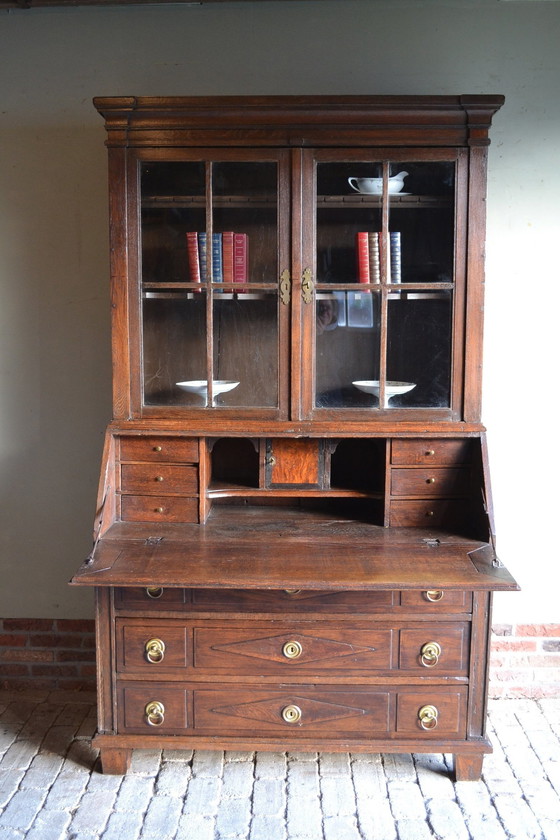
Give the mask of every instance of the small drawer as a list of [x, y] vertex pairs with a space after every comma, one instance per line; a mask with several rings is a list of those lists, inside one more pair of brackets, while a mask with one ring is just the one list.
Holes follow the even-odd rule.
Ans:
[[434, 499], [428, 500], [391, 501], [389, 521], [391, 527], [440, 527], [451, 528], [460, 527], [465, 519], [468, 507], [463, 500]]
[[403, 628], [400, 633], [399, 666], [401, 670], [411, 670], [428, 674], [467, 674], [469, 658], [470, 626], [467, 622], [443, 623], [428, 623], [418, 628]]
[[391, 693], [385, 688], [352, 689], [354, 690], [299, 686], [286, 686], [281, 689], [266, 690], [253, 687], [236, 688], [232, 686], [225, 690], [198, 689], [194, 691], [194, 712], [197, 731], [220, 734], [226, 731], [232, 734], [244, 733], [254, 736], [277, 735], [281, 737], [302, 737], [321, 734], [327, 737], [338, 738], [354, 735], [365, 738], [373, 738], [387, 735], [390, 729]]
[[388, 629], [342, 629], [326, 625], [297, 625], [286, 630], [280, 630], [277, 625], [260, 625], [249, 629], [220, 626], [209, 628], [194, 628], [194, 663], [196, 668], [227, 671], [237, 674], [282, 674], [287, 680], [290, 673], [305, 671], [312, 673], [328, 671], [331, 675], [336, 672], [342, 673], [359, 669], [388, 670], [392, 663], [392, 642], [394, 630]]
[[224, 611], [249, 610], [253, 613], [262, 612], [298, 613], [323, 612], [342, 614], [347, 613], [373, 613], [383, 611], [392, 607], [395, 601], [395, 593], [391, 591], [374, 591], [368, 592], [309, 590], [302, 589], [286, 590], [221, 590], [201, 589], [192, 591], [193, 608]]
[[453, 738], [465, 738], [466, 731], [467, 688], [448, 689], [444, 687], [407, 692], [399, 692], [397, 699], [397, 721], [396, 728], [397, 734], [406, 737], [419, 737], [428, 739]]
[[391, 463], [395, 465], [451, 465], [467, 463], [470, 461], [471, 439], [393, 439], [391, 445]]
[[155, 675], [173, 669], [184, 669], [188, 667], [187, 654], [187, 628], [176, 622], [151, 622], [146, 625], [118, 620], [116, 628], [116, 652], [117, 670], [121, 672], [149, 672]]
[[117, 687], [118, 703], [118, 731], [122, 734], [126, 733], [151, 735], [166, 734], [175, 734], [191, 727], [188, 712], [191, 693], [179, 686], [157, 683], [143, 683], [121, 682]]
[[455, 496], [464, 495], [468, 489], [469, 479], [469, 470], [464, 468], [393, 468], [391, 472], [391, 494], [397, 496], [419, 496], [423, 497], [442, 496]]
[[187, 438], [156, 436], [120, 437], [120, 461], [140, 461], [186, 463], [197, 463], [199, 459], [198, 438]]
[[198, 499], [167, 496], [148, 496], [122, 495], [121, 500], [121, 520], [126, 521], [165, 522], [198, 522]]
[[472, 592], [453, 590], [443, 590], [433, 589], [431, 590], [410, 590], [401, 592], [401, 606], [405, 608], [409, 607], [414, 608], [421, 607], [423, 612], [429, 611], [450, 612], [465, 612], [470, 613], [472, 609]]
[[194, 466], [171, 465], [125, 464], [121, 466], [121, 492], [126, 493], [153, 494], [155, 495], [172, 494], [196, 495], [198, 491], [198, 468]]
[[115, 609], [120, 610], [137, 609], [154, 611], [179, 609], [184, 605], [187, 590], [153, 585], [148, 587], [116, 588], [114, 596]]

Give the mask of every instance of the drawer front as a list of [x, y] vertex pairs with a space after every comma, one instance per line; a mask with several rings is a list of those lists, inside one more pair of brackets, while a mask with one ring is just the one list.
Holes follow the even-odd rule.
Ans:
[[182, 494], [190, 496], [198, 494], [198, 468], [194, 466], [173, 465], [125, 464], [121, 466], [121, 491], [125, 493], [152, 494], [156, 495], [167, 494]]
[[193, 607], [208, 610], [231, 611], [246, 609], [253, 611], [292, 613], [304, 612], [353, 613], [358, 612], [373, 613], [391, 608], [395, 602], [395, 592], [389, 591], [354, 592], [349, 591], [329, 592], [314, 590], [201, 590], [192, 590]]
[[393, 439], [391, 446], [391, 463], [395, 465], [452, 465], [464, 463], [468, 463], [470, 459], [471, 439]]
[[246, 628], [234, 628], [223, 626], [194, 628], [194, 663], [196, 668], [227, 671], [231, 673], [251, 675], [260, 674], [282, 674], [287, 680], [290, 674], [304, 671], [314, 673], [328, 671], [331, 675], [337, 672], [343, 673], [357, 669], [386, 670], [391, 668], [393, 660], [393, 629], [341, 629], [327, 625], [308, 625], [281, 630], [275, 624]]
[[188, 665], [187, 650], [188, 631], [185, 626], [167, 621], [163, 622], [151, 622], [147, 625], [117, 620], [116, 631], [116, 652], [117, 670], [122, 673], [133, 672], [144, 672], [156, 675], [169, 670], [186, 669]]
[[463, 500], [431, 499], [424, 500], [392, 501], [390, 505], [389, 522], [391, 527], [459, 527], [465, 519], [468, 507]]
[[181, 609], [185, 603], [186, 590], [153, 585], [149, 587], [116, 588], [114, 598], [115, 608], [125, 610], [130, 609], [135, 610], [139, 609], [152, 611]]
[[472, 610], [472, 593], [463, 591], [453, 590], [410, 590], [401, 592], [401, 606], [405, 608], [420, 608], [422, 612], [465, 612], [470, 613]]
[[173, 734], [191, 727], [189, 709], [191, 692], [179, 686], [166, 684], [132, 683], [121, 682], [117, 687], [118, 705], [117, 721], [119, 733], [156, 735], [161, 734]]
[[325, 689], [300, 686], [287, 686], [280, 689], [265, 690], [251, 687], [233, 688], [226, 690], [198, 689], [194, 691], [194, 714], [197, 732], [262, 735], [270, 735], [304, 737], [308, 735], [322, 735], [329, 738], [356, 735], [371, 738], [387, 735], [391, 725], [391, 695], [389, 689], [377, 688], [365, 691], [342, 689]]
[[399, 666], [401, 670], [410, 670], [428, 675], [449, 674], [466, 675], [468, 671], [470, 634], [470, 626], [467, 622], [442, 623], [429, 623], [419, 628], [405, 628], [400, 631]]
[[121, 500], [121, 520], [126, 521], [165, 522], [198, 522], [198, 499], [181, 497], [165, 496], [144, 496], [122, 495]]
[[462, 495], [467, 491], [469, 482], [469, 471], [465, 468], [397, 468], [391, 470], [391, 494], [398, 496], [419, 496], [423, 497], [442, 496], [453, 496]]
[[399, 692], [397, 699], [397, 711], [396, 730], [397, 736], [406, 737], [419, 737], [428, 739], [451, 738], [465, 738], [466, 731], [467, 687], [461, 687], [456, 689], [442, 688], [441, 687], [407, 692]]
[[153, 436], [143, 437], [120, 437], [120, 461], [174, 462], [197, 463], [199, 459], [198, 444], [198, 438], [182, 438]]

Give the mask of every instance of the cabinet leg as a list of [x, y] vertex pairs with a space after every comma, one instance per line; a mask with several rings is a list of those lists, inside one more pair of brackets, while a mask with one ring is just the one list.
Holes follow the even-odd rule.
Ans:
[[454, 763], [455, 777], [456, 781], [477, 781], [481, 778], [483, 759], [483, 754], [454, 754]]
[[122, 748], [113, 748], [103, 747], [100, 751], [100, 756], [102, 773], [114, 775], [125, 775], [130, 766], [132, 754], [132, 749]]

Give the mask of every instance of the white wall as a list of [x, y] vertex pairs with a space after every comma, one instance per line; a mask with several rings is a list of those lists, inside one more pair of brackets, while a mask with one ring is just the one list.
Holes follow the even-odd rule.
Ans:
[[329, 0], [243, 3], [0, 11], [0, 489], [0, 617], [75, 617], [91, 615], [90, 595], [65, 584], [88, 550], [104, 426], [110, 417], [110, 384], [106, 177], [103, 124], [90, 102], [94, 95], [345, 93], [400, 94], [504, 93], [507, 103], [495, 119], [490, 150], [484, 415], [489, 437], [500, 555], [524, 587], [521, 594], [497, 596], [496, 620], [559, 621], [554, 584], [559, 579], [556, 535], [558, 446], [555, 442], [558, 390], [560, 187], [560, 3], [485, 0]]

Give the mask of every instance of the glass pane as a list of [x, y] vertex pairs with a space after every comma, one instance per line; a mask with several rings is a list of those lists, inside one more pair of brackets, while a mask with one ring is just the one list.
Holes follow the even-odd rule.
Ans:
[[368, 389], [372, 382], [379, 380], [379, 347], [380, 297], [379, 293], [364, 291], [317, 292], [316, 309], [316, 396], [315, 403], [317, 407], [358, 407], [371, 405], [371, 397], [364, 390], [364, 381]]
[[425, 407], [429, 408], [446, 407], [450, 406], [451, 370], [451, 336], [452, 298], [451, 291], [397, 293], [391, 296], [388, 302], [387, 353], [387, 390], [388, 407]]
[[142, 197], [141, 226], [142, 283], [159, 283], [186, 282], [190, 280], [185, 232], [205, 229], [205, 162], [190, 162], [166, 162], [144, 163], [141, 168], [141, 193]]
[[277, 262], [278, 244], [277, 191], [278, 187], [277, 162], [220, 162], [212, 164], [213, 230], [213, 282], [224, 282], [224, 291], [232, 290], [241, 292], [246, 284], [276, 283], [278, 275]]
[[226, 293], [215, 295], [213, 309], [213, 335], [215, 391], [224, 388], [224, 393], [213, 400], [215, 405], [246, 407], [276, 407], [278, 403], [278, 299], [276, 294], [232, 295]]
[[[144, 392], [144, 404], [149, 405], [184, 405], [201, 406], [205, 404], [204, 395], [192, 383], [206, 379], [206, 295], [202, 293], [179, 296], [177, 292], [148, 291], [144, 293], [143, 308]], [[185, 381], [190, 384], [183, 386], [176, 384]]]
[[389, 198], [390, 208], [389, 225], [390, 273], [391, 283], [452, 283], [454, 274], [454, 237], [455, 215], [454, 199], [455, 187], [455, 162], [393, 163], [389, 183]]

